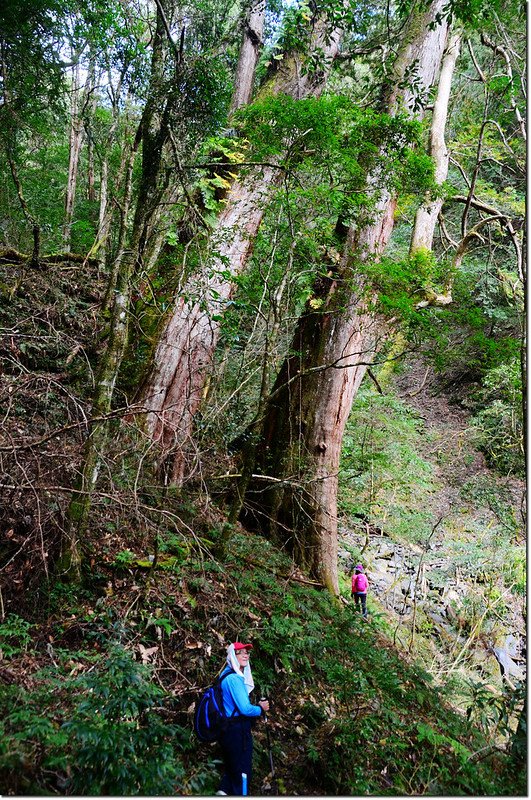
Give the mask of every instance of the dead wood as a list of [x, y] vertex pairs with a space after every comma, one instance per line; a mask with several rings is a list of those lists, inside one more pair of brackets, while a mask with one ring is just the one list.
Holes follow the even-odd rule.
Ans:
[[[93, 258], [88, 258], [81, 254], [66, 252], [68, 253], [58, 253], [45, 256], [39, 258], [39, 265], [47, 264], [68, 263], [88, 265], [94, 267], [98, 267], [98, 260]], [[11, 247], [0, 251], [0, 263], [26, 264], [30, 264], [32, 260], [32, 256], [27, 254], [21, 253]]]

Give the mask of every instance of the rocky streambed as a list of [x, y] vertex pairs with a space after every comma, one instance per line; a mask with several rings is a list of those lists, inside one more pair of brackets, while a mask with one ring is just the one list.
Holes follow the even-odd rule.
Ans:
[[479, 574], [467, 579], [445, 554], [444, 545], [435, 543], [425, 549], [410, 543], [394, 542], [382, 532], [340, 527], [339, 563], [345, 572], [351, 575], [356, 561], [354, 554], [362, 552], [362, 559], [370, 584], [370, 590], [375, 606], [391, 620], [396, 622], [397, 631], [409, 629], [432, 645], [433, 661], [426, 666], [436, 674], [458, 669], [498, 687], [503, 681], [512, 686], [526, 677], [526, 625], [524, 615], [524, 598], [497, 589], [496, 600], [492, 602], [492, 587], [486, 584], [486, 577]]

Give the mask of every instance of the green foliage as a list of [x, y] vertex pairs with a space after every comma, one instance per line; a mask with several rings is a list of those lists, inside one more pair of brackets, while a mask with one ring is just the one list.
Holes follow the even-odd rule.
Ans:
[[473, 402], [479, 409], [471, 421], [473, 433], [478, 446], [485, 452], [490, 465], [503, 474], [515, 473], [519, 475], [524, 475], [523, 430], [524, 423], [521, 400], [523, 388], [520, 360], [515, 359], [510, 363], [505, 362], [487, 372], [483, 380], [481, 389], [476, 393]]
[[[75, 677], [71, 675], [58, 676], [54, 671], [40, 676], [40, 685], [30, 691], [11, 686], [0, 700], [2, 736], [0, 746], [0, 773], [4, 786], [21, 787], [22, 793], [41, 794], [54, 774], [58, 779], [56, 790], [68, 788], [68, 793], [95, 795], [105, 794], [123, 796], [138, 794], [154, 796], [175, 794], [183, 777], [182, 754], [188, 748], [187, 733], [178, 727], [167, 723], [159, 713], [166, 694], [151, 682], [148, 670], [135, 662], [129, 652], [115, 644], [96, 665], [96, 669]], [[76, 655], [70, 651], [64, 661], [71, 666]], [[200, 771], [195, 781], [202, 779]], [[56, 700], [51, 702], [52, 692]]]
[[448, 0], [444, 10], [444, 15], [447, 16], [449, 21], [455, 18], [461, 22], [473, 28], [478, 27], [487, 20], [493, 18], [500, 10], [500, 0]]
[[[333, 95], [297, 100], [285, 95], [279, 95], [258, 101], [238, 112], [237, 119], [243, 134], [250, 142], [257, 160], [283, 154], [282, 165], [289, 171], [307, 161], [317, 166], [326, 163], [329, 179], [331, 171], [336, 177], [337, 182], [344, 192], [351, 193], [364, 187], [364, 178], [371, 170], [374, 175], [376, 164], [385, 164], [385, 183], [394, 182], [401, 185], [407, 180], [408, 188], [427, 189], [433, 183], [433, 173], [430, 159], [413, 151], [420, 142], [421, 129], [418, 122], [397, 116], [390, 116], [354, 106], [346, 96]], [[367, 196], [362, 193], [360, 197], [350, 197], [352, 204], [367, 204]]]
[[370, 278], [373, 285], [378, 291], [378, 297], [375, 308], [389, 316], [399, 316], [404, 324], [404, 332], [409, 328], [417, 337], [420, 331], [430, 332], [430, 322], [425, 313], [417, 311], [416, 305], [424, 296], [427, 289], [434, 291], [442, 289], [449, 276], [448, 265], [442, 261], [438, 261], [432, 251], [419, 249], [415, 253], [400, 260], [394, 257], [385, 256], [378, 260], [368, 261], [360, 265], [360, 269]]
[[44, 107], [49, 105], [56, 110], [61, 106], [63, 82], [60, 52], [58, 45], [64, 33], [64, 19], [67, 3], [61, 0], [15, 0], [2, 6], [0, 13], [0, 33], [3, 57], [4, 75], [9, 87], [9, 103], [4, 103], [0, 111], [0, 130], [4, 132], [18, 126], [21, 118], [26, 124], [31, 123]]
[[29, 632], [31, 628], [31, 624], [26, 620], [13, 613], [9, 613], [0, 624], [0, 649], [1, 657], [5, 659], [18, 654], [26, 649], [31, 641], [31, 636]]
[[[247, 140], [240, 138], [232, 138], [225, 136], [214, 135], [206, 138], [202, 148], [202, 157], [210, 166], [201, 171], [193, 186], [200, 192], [204, 208], [203, 219], [207, 224], [215, 225], [217, 218], [217, 214], [222, 206], [227, 191], [238, 176], [236, 171], [238, 167], [247, 157]], [[216, 171], [216, 163], [221, 164]]]
[[[3, 787], [8, 787], [16, 793], [34, 795], [46, 793], [44, 787], [46, 783], [45, 773], [58, 775], [60, 780], [65, 777], [68, 760], [68, 734], [60, 727], [63, 715], [59, 708], [50, 703], [50, 689], [61, 691], [60, 687], [57, 683], [52, 688], [49, 684], [44, 691], [38, 689], [31, 692], [16, 686], [6, 687], [0, 695], [0, 778]], [[54, 789], [59, 790], [65, 787], [57, 785]]]
[[135, 554], [130, 550], [127, 549], [116, 554], [115, 558], [115, 562], [118, 567], [128, 567], [132, 565], [136, 559]]
[[525, 706], [526, 689], [524, 682], [517, 682], [514, 688], [505, 686], [502, 692], [496, 692], [489, 686], [477, 681], [469, 680], [468, 687], [470, 692], [468, 705], [466, 709], [466, 716], [470, 726], [474, 725], [483, 731], [487, 740], [495, 741], [497, 736], [502, 736], [516, 742], [522, 734], [522, 730], [515, 732], [514, 727], [515, 715], [519, 720], [523, 719]]
[[74, 708], [72, 719], [64, 724], [64, 729], [68, 732], [72, 749], [74, 767], [71, 782], [71, 790], [76, 794], [111, 795], [173, 795], [182, 776], [182, 768], [175, 751], [185, 747], [185, 731], [164, 722], [157, 711], [164, 693], [150, 681], [148, 671], [136, 663], [128, 652], [118, 646], [110, 650], [106, 664], [93, 674], [79, 678], [75, 683], [79, 698]]
[[[361, 388], [345, 434], [342, 455], [340, 481], [341, 488], [339, 506], [344, 514], [361, 514], [380, 521], [385, 520], [385, 526], [393, 528], [397, 534], [411, 540], [421, 542], [426, 538], [431, 526], [431, 515], [423, 509], [429, 504], [428, 499], [438, 486], [432, 465], [418, 453], [418, 447], [423, 435], [423, 424], [407, 406], [394, 396], [377, 394], [369, 387]], [[393, 495], [393, 503], [388, 503], [389, 494]]]

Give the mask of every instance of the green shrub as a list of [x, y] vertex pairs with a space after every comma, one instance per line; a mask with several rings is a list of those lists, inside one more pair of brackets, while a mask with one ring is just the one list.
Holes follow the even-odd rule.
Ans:
[[4, 620], [0, 625], [0, 649], [1, 657], [8, 658], [18, 654], [22, 651], [26, 649], [31, 640], [29, 632], [31, 627], [30, 623], [16, 614], [11, 613], [6, 616]]
[[0, 786], [5, 793], [17, 795], [39, 795], [53, 793], [62, 788], [62, 782], [65, 778], [68, 761], [68, 736], [65, 730], [61, 727], [64, 711], [55, 704], [50, 703], [50, 695], [60, 689], [58, 684], [53, 687], [49, 684], [31, 691], [13, 684], [2, 688], [0, 695]]
[[105, 665], [96, 672], [78, 679], [80, 698], [73, 712], [73, 718], [64, 725], [71, 738], [73, 771], [70, 788], [73, 793], [96, 795], [175, 795], [183, 776], [182, 763], [174, 751], [175, 747], [184, 749], [186, 732], [177, 727], [164, 723], [159, 714], [163, 691], [150, 682], [147, 669], [136, 663], [131, 655], [121, 647], [114, 646]]

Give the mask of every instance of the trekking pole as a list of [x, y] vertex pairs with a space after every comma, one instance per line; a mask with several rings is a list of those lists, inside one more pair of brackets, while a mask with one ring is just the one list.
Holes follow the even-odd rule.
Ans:
[[[264, 711], [264, 718], [266, 730], [266, 736], [268, 749], [269, 753], [269, 757], [271, 772], [272, 783], [275, 782], [275, 770], [272, 753], [271, 739], [270, 735], [270, 731], [267, 714]], [[261, 700], [265, 700], [267, 698], [261, 698]]]

